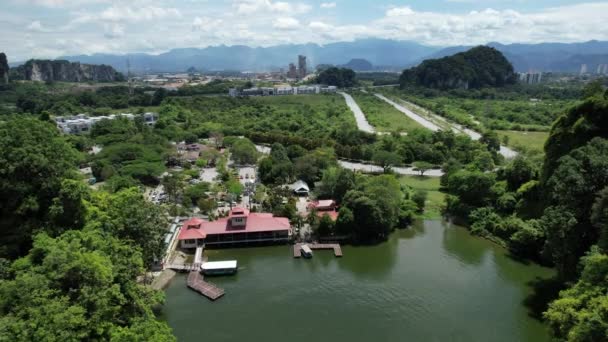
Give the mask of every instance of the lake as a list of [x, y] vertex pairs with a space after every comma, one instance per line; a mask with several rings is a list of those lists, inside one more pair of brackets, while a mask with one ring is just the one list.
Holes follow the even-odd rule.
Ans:
[[396, 231], [387, 242], [378, 245], [361, 247], [343, 246], [344, 258], [335, 258], [332, 251], [315, 251], [313, 259], [293, 259], [291, 246], [280, 246], [206, 251], [210, 261], [238, 259], [239, 270], [236, 276], [209, 278], [212, 282], [225, 289], [226, 295], [214, 303], [187, 288], [185, 275], [177, 275], [166, 290], [166, 302], [163, 315], [180, 341], [288, 341], [292, 342], [307, 341], [549, 341], [549, 336], [545, 325], [529, 316], [529, 310], [523, 303], [532, 292], [530, 284], [534, 280], [551, 278], [554, 274], [553, 270], [536, 265], [519, 263], [508, 256], [508, 252], [486, 240], [470, 235], [466, 229], [440, 221], [426, 220], [409, 229]]

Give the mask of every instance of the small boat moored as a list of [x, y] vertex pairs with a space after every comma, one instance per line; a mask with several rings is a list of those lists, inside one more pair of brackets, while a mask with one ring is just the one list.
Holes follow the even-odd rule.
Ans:
[[206, 262], [201, 265], [201, 270], [204, 275], [231, 275], [237, 272], [237, 260], [231, 260], [229, 261]]
[[307, 245], [305, 244], [301, 246], [301, 255], [305, 258], [312, 258], [313, 254], [312, 249]]

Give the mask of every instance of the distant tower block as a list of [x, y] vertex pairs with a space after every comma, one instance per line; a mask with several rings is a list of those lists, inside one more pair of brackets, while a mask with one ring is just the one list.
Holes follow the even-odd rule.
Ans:
[[307, 65], [306, 56], [300, 55], [298, 57], [298, 73], [300, 78], [304, 78], [307, 74]]
[[587, 73], [587, 64], [582, 64], [580, 70], [580, 74], [582, 75]]

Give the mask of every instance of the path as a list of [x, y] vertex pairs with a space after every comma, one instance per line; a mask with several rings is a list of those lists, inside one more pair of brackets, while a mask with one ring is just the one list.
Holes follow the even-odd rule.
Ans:
[[345, 98], [347, 106], [348, 106], [355, 116], [356, 122], [359, 129], [360, 130], [368, 133], [375, 134], [376, 132], [375, 128], [369, 124], [364, 114], [358, 105], [352, 97], [352, 96], [348, 94], [343, 92], [338, 92]]
[[[441, 130], [441, 127], [407, 108], [391, 100], [380, 94], [375, 94], [375, 96], [392, 105], [396, 109], [400, 111], [423, 126], [433, 131]], [[446, 120], [438, 115], [427, 112], [427, 114], [434, 117], [439, 120], [439, 119], [449, 125], [452, 130], [457, 133], [462, 133], [467, 135], [474, 140], [478, 140], [481, 138], [481, 134], [463, 126]], [[501, 144], [499, 153], [508, 159], [514, 158], [517, 154], [517, 152]], [[402, 101], [407, 104], [415, 107], [416, 106], [404, 100], [400, 99]]]
[[[341, 160], [338, 160], [338, 164], [344, 168], [365, 173], [383, 173], [383, 168], [379, 166], [370, 164], [366, 164]], [[420, 175], [420, 172], [416, 170], [412, 167], [392, 167], [391, 169], [395, 174], [404, 175]], [[430, 169], [424, 173], [424, 176], [433, 177], [441, 177], [444, 173], [439, 169]]]

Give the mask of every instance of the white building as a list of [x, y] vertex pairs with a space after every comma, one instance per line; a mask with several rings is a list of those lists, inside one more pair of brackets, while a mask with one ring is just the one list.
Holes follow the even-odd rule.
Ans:
[[[65, 134], [81, 134], [88, 133], [95, 124], [103, 120], [113, 120], [118, 117], [122, 117], [131, 120], [135, 119], [136, 115], [129, 113], [122, 113], [118, 114], [113, 114], [106, 116], [100, 116], [90, 117], [85, 114], [80, 114], [73, 116], [65, 117], [59, 116], [54, 118], [58, 128]], [[147, 125], [152, 126], [158, 121], [158, 113], [147, 112], [142, 115], [144, 121]]]

